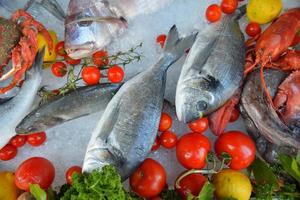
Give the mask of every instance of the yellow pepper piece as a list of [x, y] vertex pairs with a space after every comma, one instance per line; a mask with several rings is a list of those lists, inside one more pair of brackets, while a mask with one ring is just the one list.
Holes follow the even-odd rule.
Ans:
[[14, 174], [11, 172], [0, 172], [0, 200], [17, 200], [18, 190], [14, 182]]

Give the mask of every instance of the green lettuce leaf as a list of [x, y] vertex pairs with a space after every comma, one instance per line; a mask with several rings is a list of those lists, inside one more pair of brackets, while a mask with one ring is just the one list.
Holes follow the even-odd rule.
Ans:
[[281, 154], [280, 156], [279, 154], [279, 159], [280, 163], [284, 169], [288, 174], [294, 178], [299, 182], [300, 182], [300, 168], [298, 163], [296, 159], [291, 157], [290, 156]]

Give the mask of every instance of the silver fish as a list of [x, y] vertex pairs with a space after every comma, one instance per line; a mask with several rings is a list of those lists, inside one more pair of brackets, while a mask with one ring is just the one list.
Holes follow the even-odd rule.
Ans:
[[69, 56], [73, 58], [80, 58], [89, 56], [96, 51], [101, 50], [124, 31], [127, 26], [127, 21], [142, 13], [145, 14], [155, 11], [172, 0], [84, 0], [86, 1], [78, 0], [71, 0], [68, 7], [67, 16], [65, 22], [65, 48]]
[[104, 84], [100, 84], [95, 86], [88, 86], [82, 87], [63, 96], [60, 96], [42, 105], [34, 110], [24, 118], [16, 128], [17, 133], [27, 134], [28, 133], [44, 131], [50, 128], [71, 120], [87, 115], [104, 110], [106, 106], [113, 96], [119, 89], [120, 85]]
[[145, 71], [137, 75], [124, 84], [110, 102], [107, 107], [92, 135], [86, 153], [83, 166], [83, 170], [88, 172], [102, 167], [109, 164], [115, 165], [119, 171], [123, 179], [126, 179], [141, 162], [145, 159], [149, 152], [157, 134], [160, 117], [162, 109], [165, 86], [166, 78], [166, 72], [169, 66], [179, 59], [183, 54], [185, 49], [191, 46], [196, 37], [196, 33], [179, 40], [177, 30], [174, 25], [170, 31], [166, 42], [166, 46], [164, 51], [156, 64]]
[[205, 30], [199, 33], [195, 42], [191, 49], [182, 69], [177, 86], [175, 103], [177, 116], [180, 121], [189, 122], [206, 115], [209, 114], [217, 109], [233, 96], [234, 92], [239, 88], [243, 78], [243, 68], [245, 56], [244, 37], [241, 31], [237, 20], [245, 13], [245, 8], [243, 7], [234, 14], [224, 16], [220, 22], [209, 25]]
[[16, 135], [15, 128], [23, 118], [27, 115], [31, 108], [42, 80], [42, 66], [44, 53], [44, 49], [43, 51], [38, 53], [34, 63], [30, 70], [26, 74], [26, 80], [21, 88], [19, 92], [14, 98], [7, 102], [6, 102], [0, 106], [0, 125], [1, 123], [0, 130], [0, 149], [7, 144], [12, 137]]

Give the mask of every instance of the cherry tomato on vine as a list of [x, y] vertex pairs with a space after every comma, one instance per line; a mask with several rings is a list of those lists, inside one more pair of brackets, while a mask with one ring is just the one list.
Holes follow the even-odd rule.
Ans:
[[159, 137], [160, 144], [164, 147], [168, 149], [170, 149], [176, 146], [177, 138], [176, 134], [172, 132], [168, 131], [166, 131], [162, 133]]
[[177, 143], [176, 148], [176, 153], [177, 159], [181, 165], [188, 169], [200, 169], [204, 167], [206, 163], [206, 158], [210, 149], [211, 148], [210, 143], [207, 137], [201, 134], [195, 133], [189, 133], [182, 136]]
[[247, 35], [251, 37], [255, 37], [257, 35], [261, 33], [261, 28], [259, 24], [254, 22], [250, 22], [246, 27], [245, 32], [246, 30]]
[[15, 183], [18, 188], [22, 190], [29, 191], [29, 188], [30, 184], [38, 184], [41, 188], [46, 189], [48, 189], [51, 185], [54, 179], [55, 173], [55, 169], [52, 163], [48, 160], [44, 158], [40, 157], [32, 157], [23, 162], [17, 169], [15, 173]]
[[66, 55], [65, 54], [64, 58], [67, 63], [71, 65], [77, 65], [81, 63], [81, 59], [74, 59]]
[[108, 59], [109, 55], [108, 52], [107, 52], [103, 50], [102, 51], [98, 51], [94, 53], [92, 57], [93, 59], [94, 64], [100, 66], [107, 66], [109, 63], [109, 57]]
[[124, 78], [124, 71], [120, 66], [116, 65], [113, 66], [108, 69], [107, 76], [109, 81], [113, 83], [117, 83], [121, 82]]
[[160, 119], [159, 127], [159, 131], [163, 132], [168, 130], [172, 125], [172, 119], [170, 115], [164, 112], [163, 112]]
[[161, 192], [164, 188], [166, 184], [166, 172], [162, 165], [156, 161], [150, 158], [148, 158], [144, 160], [144, 161], [135, 172], [131, 175], [129, 179], [130, 185], [132, 190], [140, 196], [145, 198], [149, 198], [154, 197], [161, 193]]
[[10, 145], [11, 144], [16, 147], [18, 148], [24, 146], [24, 143], [25, 145], [27, 139], [26, 135], [18, 135], [14, 136], [10, 141]]
[[156, 137], [155, 141], [151, 149], [151, 151], [155, 151], [159, 149], [160, 145], [159, 137]]
[[206, 19], [210, 22], [215, 22], [219, 20], [220, 20], [221, 16], [222, 12], [221, 14], [221, 9], [219, 5], [215, 4], [213, 4], [209, 6], [206, 10]]
[[64, 43], [65, 45], [64, 41], [59, 41], [61, 42], [58, 42], [55, 48], [55, 52], [59, 55], [62, 56], [66, 56], [67, 54], [64, 48]]
[[251, 138], [247, 135], [246, 134], [239, 131], [228, 131], [228, 132], [221, 134], [218, 138], [215, 143], [215, 151], [217, 155], [221, 160], [222, 154], [223, 153], [225, 153], [229, 155], [231, 159], [229, 163], [229, 167], [232, 169], [236, 170], [240, 170], [246, 168], [253, 162], [255, 158], [256, 150], [255, 144]]
[[101, 75], [100, 70], [95, 66], [86, 66], [88, 67], [84, 67], [82, 71], [82, 77], [84, 82], [88, 85], [95, 85], [99, 83]]
[[235, 108], [234, 109], [231, 114], [229, 122], [234, 122], [238, 120], [240, 114], [238, 110]]
[[162, 47], [160, 48], [164, 48], [165, 43], [167, 36], [164, 34], [160, 34], [162, 35], [157, 36], [156, 40], [156, 44], [157, 43]]
[[66, 180], [68, 184], [72, 185], [72, 179], [73, 173], [82, 174], [82, 168], [79, 166], [74, 166], [70, 167], [66, 172], [66, 176], [65, 174], [66, 177]]
[[51, 70], [53, 74], [57, 77], [61, 77], [65, 76], [65, 75], [67, 72], [67, 67], [65, 63], [63, 62], [57, 61], [59, 62], [56, 62], [52, 65]]
[[16, 156], [18, 151], [16, 147], [10, 144], [5, 145], [1, 150], [0, 148], [0, 160], [5, 161], [11, 160], [12, 159]]
[[206, 131], [208, 129], [209, 123], [208, 119], [205, 117], [201, 118], [200, 118], [194, 121], [189, 123], [188, 125], [190, 129], [194, 132], [198, 133], [202, 133]]
[[221, 4], [221, 8], [222, 12], [228, 14], [232, 14], [237, 8], [238, 4], [238, 0], [222, 0]]
[[42, 145], [46, 140], [47, 136], [46, 138], [46, 133], [44, 132], [37, 132], [39, 133], [34, 133], [27, 136], [27, 142], [32, 146], [36, 146], [34, 147]]

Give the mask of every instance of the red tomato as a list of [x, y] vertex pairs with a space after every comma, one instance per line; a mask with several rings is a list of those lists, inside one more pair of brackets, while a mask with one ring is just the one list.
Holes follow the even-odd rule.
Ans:
[[38, 184], [41, 188], [46, 189], [48, 189], [51, 185], [54, 179], [55, 173], [55, 169], [52, 163], [48, 160], [44, 158], [40, 157], [33, 157], [24, 161], [17, 169], [15, 173], [15, 183], [18, 188], [22, 190], [29, 191], [29, 188], [30, 184]]
[[58, 42], [55, 48], [56, 53], [61, 56], [66, 56], [67, 54], [64, 48], [64, 43], [65, 45], [64, 41], [59, 41], [61, 42]]
[[156, 161], [150, 158], [148, 158], [144, 160], [144, 161], [135, 172], [131, 175], [129, 180], [130, 184], [132, 190], [140, 196], [145, 198], [149, 198], [154, 197], [161, 193], [161, 192], [164, 188], [166, 184], [166, 172], [162, 165]]
[[163, 132], [168, 130], [172, 125], [172, 119], [170, 115], [166, 113], [163, 112], [160, 119], [159, 127], [159, 131]]
[[93, 57], [93, 61], [95, 65], [102, 66], [107, 66], [109, 63], [108, 52], [101, 50], [103, 51], [98, 51], [94, 53], [92, 57]]
[[16, 147], [19, 148], [17, 147], [22, 147], [26, 142], [27, 138], [26, 135], [18, 135], [14, 136], [10, 141], [10, 145], [11, 144]]
[[157, 196], [155, 197], [148, 199], [150, 200], [163, 200], [161, 197]]
[[189, 133], [182, 136], [177, 143], [176, 149], [176, 153], [177, 159], [185, 168], [190, 169], [200, 169], [204, 167], [206, 163], [206, 159], [207, 155], [210, 150], [210, 143], [208, 139], [208, 138], [201, 134], [195, 133]]
[[221, 9], [219, 5], [215, 4], [213, 4], [209, 6], [206, 11], [206, 19], [210, 22], [215, 22], [219, 20], [220, 20], [221, 16], [222, 12], [221, 14]]
[[189, 123], [188, 125], [190, 129], [194, 132], [201, 133], [205, 132], [208, 128], [209, 124], [208, 119], [205, 117], [201, 118], [200, 118], [194, 121]]
[[108, 75], [107, 73], [108, 79], [109, 81], [110, 79], [110, 82], [114, 83], [118, 83], [122, 81], [124, 77], [124, 71], [120, 66], [116, 65], [113, 66], [108, 69]]
[[65, 177], [66, 175], [66, 180], [68, 184], [72, 185], [72, 177], [73, 173], [76, 173], [81, 174], [82, 172], [82, 168], [79, 166], [74, 166], [70, 167], [67, 171]]
[[167, 36], [164, 34], [159, 35], [156, 39], [156, 42], [162, 47], [160, 48], [164, 48], [165, 43]]
[[245, 32], [246, 30], [247, 35], [251, 37], [255, 37], [257, 35], [261, 33], [261, 28], [259, 24], [254, 22], [250, 22], [246, 27]]
[[34, 147], [42, 145], [45, 141], [47, 137], [46, 138], [46, 133], [44, 132], [37, 132], [39, 133], [34, 133], [27, 136], [27, 142], [32, 146], [36, 146]]
[[255, 144], [251, 138], [247, 135], [246, 134], [239, 131], [228, 131], [228, 132], [221, 134], [218, 138], [215, 144], [215, 151], [218, 157], [221, 159], [221, 155], [223, 152], [228, 154], [231, 158], [229, 165], [230, 168], [236, 170], [240, 170], [246, 168], [253, 162], [255, 158], [256, 150]]
[[67, 73], [67, 67], [65, 63], [61, 62], [56, 62], [52, 65], [51, 69], [53, 74], [58, 77], [62, 77], [66, 75], [65, 74]]
[[170, 149], [176, 146], [177, 138], [176, 134], [172, 132], [168, 131], [166, 131], [162, 133], [159, 138], [160, 142], [160, 144], [164, 147], [168, 149]]
[[222, 12], [228, 14], [232, 14], [236, 9], [238, 5], [238, 1], [236, 0], [222, 0], [221, 4], [221, 8]]
[[151, 149], [151, 151], [157, 151], [155, 150], [159, 149], [160, 145], [159, 137], [156, 137], [155, 141]]
[[231, 116], [229, 122], [234, 122], [238, 120], [240, 114], [238, 110], [235, 108], [234, 109], [231, 114]]
[[5, 161], [11, 160], [13, 158], [17, 155], [17, 151], [18, 151], [16, 147], [10, 144], [5, 145], [1, 150], [0, 148], [0, 160]]
[[83, 71], [82, 69], [82, 75], [81, 73], [84, 82], [88, 85], [95, 85], [99, 83], [100, 79], [101, 76], [100, 71], [96, 66], [86, 66], [88, 67], [84, 67]]
[[82, 59], [73, 59], [70, 57], [66, 55], [65, 54], [64, 58], [67, 63], [71, 65], [76, 65], [80, 64], [81, 60]]
[[176, 190], [180, 195], [183, 200], [186, 200], [189, 193], [195, 196], [198, 196], [201, 190], [205, 183], [206, 183], [207, 179], [206, 177], [199, 173], [196, 173], [190, 174], [182, 178], [179, 183], [178, 182], [179, 188], [176, 184], [177, 180], [185, 173], [188, 171], [185, 171], [176, 179], [174, 188], [176, 189]]

